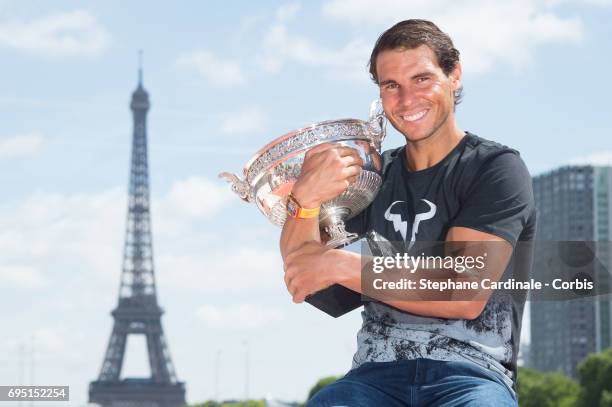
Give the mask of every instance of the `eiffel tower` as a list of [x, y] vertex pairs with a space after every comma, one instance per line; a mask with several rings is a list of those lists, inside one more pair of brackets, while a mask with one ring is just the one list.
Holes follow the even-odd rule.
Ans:
[[[111, 313], [114, 319], [113, 328], [98, 379], [89, 384], [89, 401], [106, 407], [177, 407], [186, 405], [184, 383], [177, 380], [161, 324], [162, 308], [158, 305], [155, 285], [150, 217], [147, 147], [146, 116], [150, 106], [148, 94], [142, 85], [142, 68], [139, 55], [138, 87], [132, 94], [131, 107], [134, 123], [132, 146], [128, 212], [118, 305]], [[149, 378], [120, 378], [128, 335], [145, 335], [151, 374]]]

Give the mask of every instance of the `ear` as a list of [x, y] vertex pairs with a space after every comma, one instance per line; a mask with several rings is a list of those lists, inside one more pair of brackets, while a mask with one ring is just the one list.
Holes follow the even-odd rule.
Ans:
[[461, 87], [462, 68], [460, 62], [457, 62], [456, 66], [452, 72], [450, 73], [449, 77], [451, 80], [453, 91], [455, 91]]

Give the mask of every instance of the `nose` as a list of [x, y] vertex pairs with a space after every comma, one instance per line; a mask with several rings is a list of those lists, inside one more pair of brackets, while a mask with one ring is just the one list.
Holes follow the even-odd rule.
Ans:
[[398, 103], [400, 107], [405, 108], [409, 108], [413, 105], [414, 105], [416, 99], [414, 91], [408, 88], [404, 87], [403, 87], [399, 90], [398, 99]]

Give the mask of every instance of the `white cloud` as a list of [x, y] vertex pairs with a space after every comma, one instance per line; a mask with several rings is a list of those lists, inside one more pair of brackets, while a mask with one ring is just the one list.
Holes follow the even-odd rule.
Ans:
[[196, 50], [185, 54], [178, 57], [176, 64], [178, 67], [192, 70], [196, 72], [212, 85], [217, 86], [237, 86], [246, 83], [246, 77], [239, 63], [232, 61], [223, 59], [206, 50]]
[[117, 276], [108, 270], [117, 270], [120, 266], [121, 246], [126, 206], [125, 188], [115, 188], [98, 194], [81, 194], [65, 195], [53, 193], [35, 193], [18, 207], [0, 207], [0, 264], [11, 264], [17, 267], [28, 267], [43, 275], [49, 282], [57, 281], [58, 273], [75, 273], [75, 277], [85, 270], [103, 280], [109, 281], [110, 276]]
[[[380, 0], [373, 6], [372, 0], [332, 0], [322, 5], [321, 14], [334, 25], [352, 25], [353, 37], [340, 46], [315, 41], [307, 35], [294, 32], [292, 23], [297, 20], [302, 9], [301, 3], [295, 2], [282, 5], [266, 18], [258, 15], [246, 20], [247, 29], [251, 31], [255, 22], [266, 21], [260, 48], [256, 52], [252, 59], [261, 71], [271, 74], [279, 73], [286, 64], [293, 63], [314, 67], [322, 68], [334, 79], [364, 80], [368, 78], [367, 65], [372, 47], [376, 38], [381, 32], [400, 20], [411, 18], [425, 18], [436, 22], [442, 29], [450, 34], [461, 53], [464, 72], [472, 74], [482, 74], [501, 64], [520, 68], [530, 63], [540, 47], [551, 44], [579, 44], [585, 36], [585, 28], [580, 16], [561, 12], [555, 9], [564, 3], [578, 3], [578, 0], [520, 0], [509, 2], [496, 2], [484, 0], [467, 0], [460, 2], [449, 0]], [[180, 65], [193, 67], [212, 83], [236, 85], [245, 83], [243, 68], [236, 62], [224, 61], [207, 51], [196, 51], [179, 58]], [[612, 0], [587, 0], [584, 4], [592, 6], [609, 6]]]
[[277, 20], [285, 22], [294, 19], [298, 13], [301, 9], [301, 4], [297, 2], [295, 3], [290, 3], [280, 6], [276, 11], [275, 15]]
[[255, 57], [256, 63], [267, 73], [278, 73], [286, 62], [295, 62], [306, 65], [329, 68], [336, 77], [342, 78], [367, 77], [365, 69], [370, 45], [361, 39], [354, 39], [344, 46], [339, 48], [335, 48], [318, 45], [306, 36], [293, 34], [289, 32], [288, 22], [296, 17], [301, 8], [298, 4], [288, 4], [277, 9], [275, 20], [265, 32], [263, 40], [263, 50]]
[[7, 158], [14, 158], [32, 155], [39, 151], [43, 142], [43, 137], [37, 132], [14, 136], [0, 138], [0, 159]]
[[586, 5], [603, 6], [603, 7], [612, 6], [612, 0], [545, 0], [546, 5], [554, 5], [566, 3], [582, 5]]
[[186, 291], [184, 290], [210, 294], [217, 293], [232, 294], [251, 292], [255, 290], [273, 290], [281, 294], [286, 292], [284, 284], [282, 260], [278, 252], [259, 248], [252, 243], [248, 246], [230, 245], [224, 250], [205, 249], [205, 245], [200, 252], [176, 253], [165, 252], [157, 256], [157, 262], [160, 270], [173, 270], [160, 275], [160, 284], [173, 290]]
[[80, 55], [93, 56], [98, 55], [108, 47], [110, 36], [105, 28], [88, 11], [79, 10], [68, 12], [58, 13], [32, 19], [28, 21], [0, 21], [0, 46], [7, 47], [30, 53], [62, 56], [67, 55], [71, 56]]
[[[120, 272], [127, 204], [126, 187], [119, 187], [94, 194], [80, 194], [36, 193], [18, 206], [0, 206], [0, 280], [16, 285], [36, 287], [46, 282], [51, 283], [65, 278], [66, 274], [115, 286]], [[166, 194], [154, 200], [153, 217], [156, 237], [173, 239], [178, 235], [187, 238], [195, 233], [189, 227], [194, 221], [207, 218], [218, 211], [231, 199], [237, 200], [221, 181], [214, 182], [200, 177], [189, 177], [182, 180], [177, 180]], [[161, 209], [157, 214], [155, 208]]]
[[56, 326], [51, 326], [36, 328], [31, 339], [31, 344], [34, 344], [37, 352], [60, 352], [69, 350], [66, 346], [66, 339], [68, 336], [68, 329], [63, 325]]
[[359, 59], [365, 46], [359, 41], [351, 43], [341, 49], [335, 49], [317, 46], [306, 37], [302, 36], [290, 35], [287, 26], [281, 23], [271, 26], [264, 39], [264, 43], [268, 49], [273, 50], [278, 56], [299, 62], [311, 65], [328, 66], [349, 65], [355, 59]]
[[257, 304], [242, 303], [237, 305], [221, 306], [206, 304], [201, 306], [197, 309], [196, 314], [199, 320], [214, 328], [235, 329], [248, 330], [266, 325], [272, 323], [284, 320], [284, 313], [277, 309]]
[[0, 262], [0, 282], [4, 285], [6, 284], [18, 288], [40, 288], [45, 286], [46, 282], [40, 271], [30, 266], [24, 265], [19, 265], [1, 264]]
[[170, 190], [160, 203], [160, 208], [164, 215], [175, 217], [183, 217], [189, 220], [193, 220], [193, 218], [206, 218], [218, 212], [227, 202], [237, 198], [225, 184], [220, 183], [218, 180], [212, 181], [204, 177], [192, 176], [184, 179], [175, 181]]
[[230, 134], [236, 134], [238, 135], [248, 133], [253, 133], [261, 131], [265, 128], [266, 118], [265, 113], [258, 106], [248, 106], [236, 111], [228, 113], [224, 119], [220, 122], [220, 129], [223, 133]]
[[[84, 332], [79, 330], [73, 326], [68, 326], [63, 321], [53, 325], [49, 325], [49, 320], [37, 326], [30, 326], [29, 333], [18, 339], [14, 336], [10, 339], [5, 336], [0, 344], [5, 349], [15, 350], [24, 354], [20, 355], [16, 352], [10, 354], [10, 356], [24, 358], [19, 361], [25, 370], [33, 369], [33, 365], [25, 366], [26, 361], [31, 363], [33, 357], [36, 361], [39, 369], [43, 365], [55, 363], [63, 363], [70, 362], [71, 364], [80, 363], [85, 358], [86, 346], [86, 336]], [[58, 322], [56, 317], [51, 323]], [[85, 352], [78, 350], [82, 348]], [[61, 365], [62, 369], [66, 365]]]
[[569, 164], [574, 165], [583, 165], [606, 166], [612, 166], [612, 151], [602, 151], [598, 152], [595, 152], [591, 154], [584, 156], [574, 158], [569, 160]]
[[334, 0], [323, 5], [323, 15], [334, 21], [350, 22], [355, 25], [368, 26], [382, 31], [400, 20], [412, 18], [422, 18], [432, 20], [444, 31], [450, 34], [456, 46], [460, 50], [465, 71], [478, 74], [489, 71], [497, 63], [508, 64], [519, 67], [529, 63], [538, 47], [549, 43], [570, 44], [580, 43], [584, 35], [583, 24], [578, 17], [556, 15], [542, 0], [524, 0], [509, 2], [491, 2], [479, 0], [468, 0], [460, 2], [449, 0], [417, 0], [413, 1], [395, 0], [381, 0], [373, 8], [371, 2], [366, 0]]
[[252, 35], [253, 31], [257, 29], [261, 24], [265, 24], [268, 18], [264, 13], [258, 13], [256, 14], [248, 15], [242, 18], [237, 27], [234, 34], [235, 38], [242, 39], [248, 36]]

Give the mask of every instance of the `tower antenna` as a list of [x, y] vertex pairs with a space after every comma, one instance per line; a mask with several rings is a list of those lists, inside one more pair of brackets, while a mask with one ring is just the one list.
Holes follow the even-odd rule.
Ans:
[[142, 86], [142, 58], [143, 52], [144, 51], [140, 50], [138, 52], [138, 82], [139, 86]]

